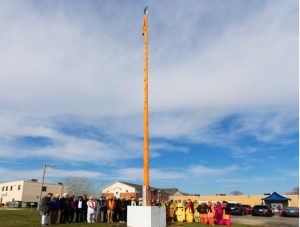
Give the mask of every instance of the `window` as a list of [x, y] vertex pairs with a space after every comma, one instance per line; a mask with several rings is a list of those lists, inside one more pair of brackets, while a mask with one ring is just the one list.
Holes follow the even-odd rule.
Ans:
[[42, 189], [42, 191], [46, 192], [47, 191], [47, 187], [45, 186], [43, 186]]
[[3, 185], [2, 190], [3, 191], [4, 191], [5, 187]]
[[21, 190], [21, 185], [18, 185], [18, 190]]
[[128, 190], [126, 190], [126, 193], [128, 193]]
[[13, 189], [13, 186], [10, 186], [10, 191], [14, 190]]
[[8, 186], [6, 186], [6, 191], [8, 191]]

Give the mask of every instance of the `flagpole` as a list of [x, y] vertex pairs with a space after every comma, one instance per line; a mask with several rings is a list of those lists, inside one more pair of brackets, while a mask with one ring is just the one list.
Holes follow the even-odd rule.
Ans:
[[148, 104], [148, 11], [149, 13], [148, 8], [147, 6], [144, 10], [144, 22], [143, 26], [144, 46], [144, 176], [143, 197], [143, 205], [146, 206], [150, 206], [150, 202], [151, 196], [150, 192], [149, 171], [149, 118], [148, 113], [149, 115]]

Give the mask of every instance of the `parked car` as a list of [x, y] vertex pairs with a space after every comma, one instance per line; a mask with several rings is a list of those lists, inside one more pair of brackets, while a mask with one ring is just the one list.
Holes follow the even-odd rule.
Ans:
[[38, 207], [38, 203], [36, 202], [23, 202], [23, 203], [22, 207], [29, 208], [37, 208]]
[[245, 210], [243, 206], [240, 204], [230, 204], [227, 206], [229, 206], [231, 214], [234, 215], [243, 215], [245, 214]]
[[284, 207], [281, 211], [281, 215], [283, 216], [298, 217], [299, 217], [299, 208], [295, 207]]
[[8, 206], [10, 208], [21, 208], [22, 204], [22, 201], [12, 201], [14, 202], [10, 202]]
[[252, 216], [271, 216], [269, 217], [273, 216], [273, 213], [271, 207], [269, 207], [265, 205], [255, 205], [252, 209]]
[[242, 205], [244, 209], [246, 215], [251, 214], [251, 210], [252, 210], [250, 205]]

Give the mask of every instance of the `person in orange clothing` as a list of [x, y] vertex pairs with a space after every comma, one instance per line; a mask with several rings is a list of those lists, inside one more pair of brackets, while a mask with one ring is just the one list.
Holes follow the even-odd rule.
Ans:
[[202, 202], [198, 207], [197, 210], [199, 213], [200, 219], [200, 223], [203, 224], [207, 224], [208, 220], [208, 208], [207, 204]]
[[113, 223], [113, 217], [116, 206], [116, 203], [113, 197], [111, 196], [110, 196], [107, 203], [107, 211], [108, 219], [108, 223]]
[[216, 210], [214, 205], [210, 200], [208, 204], [208, 210], [207, 208], [208, 214], [208, 221], [209, 225], [214, 226], [214, 221]]

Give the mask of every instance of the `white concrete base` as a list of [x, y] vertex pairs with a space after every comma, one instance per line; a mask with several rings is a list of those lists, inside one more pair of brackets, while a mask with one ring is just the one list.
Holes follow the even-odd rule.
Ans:
[[128, 206], [127, 209], [127, 226], [130, 227], [166, 227], [166, 211], [165, 207], [151, 206]]

